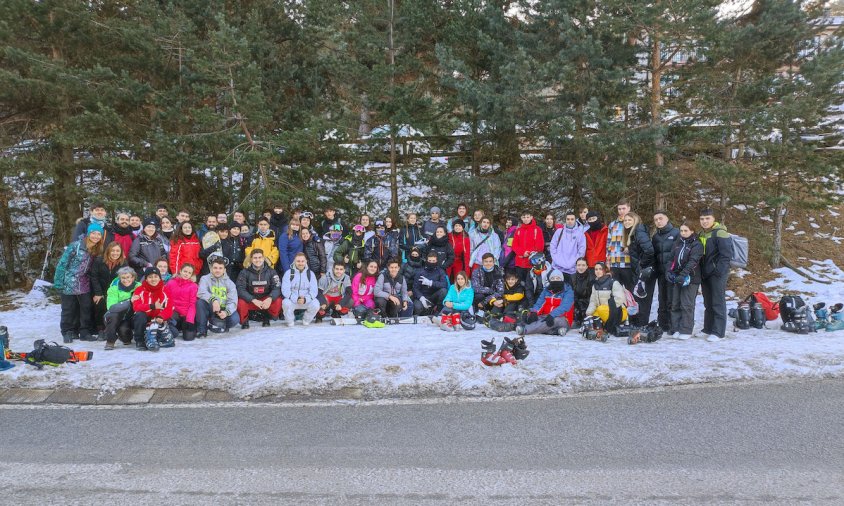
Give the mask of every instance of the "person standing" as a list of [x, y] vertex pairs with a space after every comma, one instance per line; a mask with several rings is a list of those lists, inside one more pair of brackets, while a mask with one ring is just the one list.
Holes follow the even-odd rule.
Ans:
[[692, 335], [694, 323], [695, 302], [701, 282], [700, 261], [703, 256], [703, 246], [689, 223], [683, 223], [679, 229], [679, 237], [673, 244], [671, 259], [664, 276], [666, 281], [667, 289], [671, 291], [670, 330], [671, 337], [682, 340], [689, 339]]
[[630, 256], [627, 250], [627, 244], [625, 244], [624, 223], [624, 218], [630, 211], [630, 206], [627, 200], [621, 199], [616, 206], [618, 216], [617, 219], [611, 222], [608, 227], [608, 236], [606, 246], [606, 260], [614, 278], [626, 289], [632, 292], [635, 282]]
[[532, 215], [529, 211], [524, 211], [521, 216], [521, 224], [514, 234], [512, 244], [512, 250], [515, 255], [515, 265], [521, 281], [525, 281], [532, 266], [531, 265], [530, 256], [535, 253], [543, 253], [545, 245], [544, 238], [542, 231], [537, 225]]
[[549, 246], [552, 268], [556, 269], [562, 272], [567, 282], [571, 284], [571, 276], [575, 273], [577, 260], [585, 255], [586, 251], [586, 238], [583, 229], [577, 225], [575, 213], [570, 212], [565, 215], [565, 225], [554, 233]]
[[586, 241], [586, 249], [585, 258], [590, 269], [594, 269], [595, 265], [600, 262], [606, 262], [607, 256], [607, 248], [608, 228], [604, 225], [598, 212], [594, 211], [589, 211], [586, 220], [587, 226], [584, 233]]
[[490, 219], [482, 216], [477, 227], [469, 232], [471, 243], [470, 247], [471, 251], [469, 263], [472, 272], [483, 264], [483, 259], [488, 253], [494, 257], [496, 266], [498, 264], [502, 250], [501, 240], [493, 228]]
[[86, 234], [67, 246], [56, 267], [53, 286], [61, 295], [61, 307], [60, 328], [64, 343], [72, 343], [74, 339], [89, 341], [97, 340], [94, 335], [95, 327], [93, 319], [94, 315], [91, 274], [95, 258], [102, 255], [104, 229], [100, 221], [93, 221], [88, 225]]
[[725, 337], [726, 329], [726, 288], [733, 251], [730, 235], [725, 227], [716, 222], [713, 209], [705, 209], [700, 214], [700, 222], [702, 230], [699, 239], [704, 248], [704, 254], [701, 260], [701, 286], [705, 310], [702, 334], [706, 336], [708, 341], [713, 342], [719, 341]]
[[643, 288], [647, 281], [653, 274], [653, 267], [655, 259], [653, 244], [646, 228], [638, 214], [629, 211], [623, 220], [624, 228], [623, 237], [625, 246], [623, 252], [630, 256], [630, 264], [635, 286], [632, 292], [639, 307], [639, 312], [631, 320], [631, 324], [643, 327], [649, 323], [652, 297], [648, 293], [642, 294], [639, 288]]
[[424, 237], [429, 240], [435, 235], [437, 228], [441, 227], [446, 228], [446, 224], [441, 219], [441, 209], [435, 206], [430, 209], [430, 219], [425, 221], [422, 226], [422, 232]]
[[655, 232], [652, 239], [656, 260], [654, 267], [656, 272], [646, 284], [648, 297], [652, 299], [655, 287], [658, 288], [658, 315], [657, 320], [660, 328], [667, 333], [671, 327], [671, 313], [672, 309], [671, 297], [673, 293], [672, 286], [667, 283], [666, 275], [670, 269], [673, 258], [674, 243], [680, 238], [680, 232], [678, 228], [672, 225], [666, 211], [657, 211], [654, 215]]

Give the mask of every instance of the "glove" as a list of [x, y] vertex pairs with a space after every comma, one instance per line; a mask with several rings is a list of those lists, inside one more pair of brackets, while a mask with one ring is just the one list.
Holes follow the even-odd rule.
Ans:
[[686, 275], [683, 279], [683, 281], [682, 286], [685, 287], [689, 285], [691, 280], [690, 275]]
[[526, 317], [525, 319], [528, 324], [538, 321], [538, 314], [535, 312], [531, 311]]
[[427, 240], [425, 239], [420, 239], [416, 241], [415, 241], [414, 245], [418, 246], [422, 246], [427, 244]]
[[420, 279], [420, 283], [425, 286], [429, 287], [432, 286], [433, 282], [433, 281], [428, 278], [424, 276], [421, 276]]
[[545, 324], [549, 327], [553, 327], [554, 326], [555, 318], [551, 315], [550, 314], [545, 316], [544, 320]]
[[669, 272], [666, 274], [666, 278], [669, 283], [674, 284], [676, 280], [676, 276], [675, 273], [671, 272]]
[[422, 296], [419, 299], [420, 303], [422, 304], [423, 308], [427, 309], [431, 307], [431, 303], [426, 297]]

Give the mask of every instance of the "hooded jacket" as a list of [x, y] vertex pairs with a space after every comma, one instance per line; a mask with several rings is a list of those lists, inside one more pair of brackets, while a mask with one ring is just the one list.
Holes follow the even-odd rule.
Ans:
[[410, 250], [415, 246], [420, 247], [426, 245], [426, 237], [424, 236], [420, 224], [414, 225], [404, 225], [399, 231], [399, 249], [409, 255]]
[[462, 289], [458, 290], [456, 285], [452, 284], [449, 288], [448, 292], [443, 302], [453, 302], [453, 309], [457, 311], [467, 311], [472, 307], [474, 299], [474, 291], [470, 284]]
[[642, 269], [653, 266], [655, 262], [654, 248], [651, 239], [648, 234], [647, 229], [644, 225], [639, 224], [630, 232], [632, 235], [628, 248], [628, 252], [630, 259], [629, 267], [632, 268], [634, 276], [638, 277]]
[[415, 258], [410, 254], [408, 254], [406, 263], [401, 266], [400, 275], [404, 277], [407, 286], [411, 291], [416, 278], [416, 274], [418, 270], [424, 268], [425, 262], [421, 255]]
[[364, 234], [356, 235], [353, 233], [345, 237], [335, 249], [333, 255], [335, 263], [345, 263], [345, 257], [349, 256], [349, 264], [347, 270], [354, 269], [358, 262], [362, 262], [365, 248]]
[[590, 269], [594, 267], [596, 263], [607, 261], [607, 250], [608, 228], [599, 221], [597, 227], [592, 227], [593, 223], [589, 225], [589, 229], [585, 231], [584, 235], [586, 240], [586, 249], [585, 258]]
[[128, 255], [135, 237], [134, 232], [128, 225], [125, 227], [121, 227], [115, 223], [108, 229], [105, 241], [106, 246], [111, 242], [116, 242], [121, 245], [124, 255]]
[[170, 255], [170, 269], [171, 273], [176, 274], [180, 271], [184, 264], [189, 263], [195, 267], [195, 272], [201, 272], [203, 265], [203, 261], [199, 255], [201, 249], [201, 245], [197, 236], [193, 233], [188, 237], [182, 237], [175, 242], [171, 242]]
[[533, 305], [532, 310], [541, 316], [549, 315], [555, 318], [564, 316], [573, 306], [574, 301], [574, 297], [572, 289], [566, 282], [562, 291], [556, 293], [545, 287]]
[[398, 256], [398, 245], [396, 241], [396, 236], [392, 234], [386, 233], [383, 237], [375, 235], [366, 241], [363, 258], [365, 263], [371, 260], [377, 261], [380, 269], [385, 268], [387, 261]]
[[679, 236], [673, 245], [672, 258], [669, 266], [666, 270], [666, 274], [671, 273], [680, 279], [684, 279], [687, 275], [691, 277], [690, 284], [701, 284], [701, 274], [700, 261], [703, 257], [704, 253], [704, 247], [694, 232], [690, 237], [685, 239]]
[[544, 252], [545, 248], [544, 236], [541, 229], [537, 226], [535, 220], [531, 220], [530, 224], [523, 224], [514, 232], [512, 249], [515, 254], [515, 266], [521, 268], [527, 268], [531, 267], [529, 258], [524, 256], [528, 252]]
[[141, 284], [137, 282], [133, 282], [133, 284], [127, 287], [121, 284], [119, 279], [114, 279], [108, 289], [106, 299], [106, 305], [107, 309], [110, 309], [117, 304], [128, 301], [129, 302], [135, 291]]
[[577, 259], [585, 256], [586, 252], [586, 238], [582, 229], [576, 225], [571, 228], [565, 226], [557, 230], [551, 240], [549, 245], [552, 267], [566, 274], [573, 274], [576, 270], [576, 265]]
[[[444, 270], [438, 265], [429, 265], [426, 261], [423, 267], [416, 271], [412, 289], [414, 298], [419, 299], [421, 295], [429, 298], [440, 289], [444, 289], [448, 287], [448, 279]], [[426, 286], [421, 283], [421, 277], [426, 277], [432, 281], [432, 286]]]
[[312, 236], [308, 241], [302, 241], [302, 252], [306, 255], [308, 266], [313, 272], [319, 276], [325, 274], [328, 268], [325, 247], [323, 243], [315, 240], [316, 236]]
[[[263, 251], [265, 260], [274, 267], [279, 263], [279, 249], [276, 245], [276, 236], [270, 228], [264, 236], [257, 232], [253, 235], [251, 244], [244, 249], [244, 260], [243, 267], [246, 268], [251, 262], [251, 252], [255, 249], [260, 249]], [[282, 269], [287, 267], [281, 264]]]
[[311, 270], [306, 267], [302, 272], [294, 267], [290, 267], [282, 276], [281, 292], [283, 297], [297, 304], [298, 298], [303, 298], [306, 305], [317, 298], [319, 289], [317, 277]]
[[455, 260], [455, 256], [454, 251], [449, 241], [448, 235], [447, 234], [440, 238], [437, 238], [436, 235], [432, 235], [429, 241], [428, 246], [422, 256], [427, 258], [428, 253], [433, 251], [437, 254], [439, 266], [446, 271], [451, 267]]
[[374, 294], [374, 290], [377, 280], [377, 276], [367, 276], [365, 277], [363, 272], [358, 272], [352, 279], [352, 294], [353, 306], [357, 306], [362, 305], [370, 309], [375, 309]]
[[393, 295], [402, 301], [412, 302], [408, 294], [407, 284], [405, 279], [400, 273], [394, 279], [386, 272], [382, 272], [378, 277], [374, 287], [374, 297], [386, 299]]
[[319, 280], [318, 287], [325, 297], [338, 297], [342, 298], [351, 297], [351, 280], [348, 275], [344, 273], [342, 277], [338, 279], [334, 276], [333, 272], [329, 272]]
[[716, 222], [710, 230], [701, 232], [698, 237], [704, 248], [704, 255], [701, 261], [701, 275], [703, 280], [713, 276], [724, 277], [729, 275], [730, 267], [730, 263], [733, 253], [732, 243], [730, 239], [730, 235], [724, 226]]
[[224, 273], [221, 277], [216, 278], [210, 273], [200, 278], [197, 296], [197, 300], [204, 300], [210, 304], [217, 300], [222, 308], [224, 308], [227, 314], [232, 316], [236, 311], [238, 298], [236, 284]]
[[609, 305], [610, 298], [613, 298], [616, 306], [620, 308], [626, 306], [626, 299], [624, 289], [620, 283], [614, 280], [609, 273], [595, 280], [590, 298], [589, 306], [586, 311], [586, 315], [592, 315], [598, 306]]
[[495, 258], [496, 263], [499, 263], [502, 250], [501, 239], [492, 228], [484, 233], [478, 226], [469, 232], [471, 244], [471, 252], [468, 265], [473, 268], [482, 264], [482, 258], [484, 254], [491, 253]]
[[198, 285], [190, 279], [186, 279], [179, 277], [175, 277], [166, 283], [164, 290], [173, 306], [173, 311], [185, 317], [186, 323], [195, 323], [197, 294], [198, 290]]
[[145, 268], [153, 266], [158, 259], [166, 255], [166, 251], [159, 234], [155, 234], [151, 237], [142, 232], [135, 239], [131, 246], [128, 258], [130, 266], [134, 268], [138, 272], [140, 276]]
[[453, 250], [455, 259], [449, 270], [449, 275], [454, 276], [461, 271], [468, 271], [470, 266], [471, 246], [471, 239], [468, 233], [464, 232], [460, 234], [451, 231], [448, 235], [449, 242]]
[[281, 296], [281, 283], [278, 275], [274, 269], [265, 261], [260, 268], [256, 268], [250, 262], [250, 266], [242, 270], [237, 279], [236, 285], [238, 298], [243, 300], [247, 303], [251, 303], [255, 299], [264, 299], [269, 296], [273, 301]]
[[86, 248], [86, 242], [84, 238], [70, 243], [66, 248], [56, 267], [53, 286], [57, 290], [66, 295], [78, 295], [92, 292], [90, 273], [95, 259]]
[[[172, 317], [173, 310], [173, 306], [165, 290], [165, 284], [161, 281], [154, 287], [148, 283], [146, 278], [134, 292], [138, 297], [133, 303], [133, 308], [136, 313], [145, 313], [150, 321], [155, 318], [159, 317], [166, 321]], [[164, 303], [164, 309], [158, 309], [153, 306], [158, 303]]]
[[655, 269], [658, 274], [665, 274], [670, 267], [673, 256], [674, 242], [680, 238], [680, 233], [678, 228], [673, 226], [669, 221], [664, 228], [658, 228], [652, 238], [652, 242], [655, 254]]

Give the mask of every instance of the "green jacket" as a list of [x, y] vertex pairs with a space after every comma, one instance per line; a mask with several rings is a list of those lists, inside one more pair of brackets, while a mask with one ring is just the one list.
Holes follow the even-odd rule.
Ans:
[[130, 300], [136, 288], [140, 286], [140, 283], [136, 282], [128, 289], [121, 284], [119, 278], [115, 278], [112, 282], [107, 292], [106, 305], [109, 310], [113, 305]]

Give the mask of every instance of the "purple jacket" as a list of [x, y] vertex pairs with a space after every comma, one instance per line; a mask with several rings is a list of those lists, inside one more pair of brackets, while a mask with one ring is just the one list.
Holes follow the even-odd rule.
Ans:
[[567, 274], [573, 274], [576, 270], [576, 263], [577, 259], [583, 257], [586, 251], [586, 240], [583, 229], [577, 226], [570, 229], [564, 226], [556, 231], [551, 240], [549, 247], [552, 267], [558, 269]]

